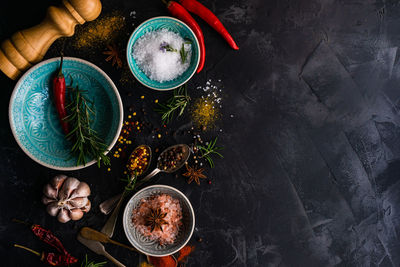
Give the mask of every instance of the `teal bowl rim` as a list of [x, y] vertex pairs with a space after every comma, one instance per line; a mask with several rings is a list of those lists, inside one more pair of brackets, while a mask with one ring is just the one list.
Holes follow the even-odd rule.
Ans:
[[[143, 188], [134, 194], [128, 201], [125, 206], [122, 218], [122, 221], [124, 232], [128, 240], [131, 244], [133, 246], [139, 251], [144, 254], [149, 256], [160, 257], [172, 255], [174, 254], [183, 248], [190, 240], [194, 232], [196, 222], [195, 217], [195, 213], [191, 203], [187, 196], [182, 192], [174, 187], [166, 185], [158, 184], [154, 185], [151, 185]], [[132, 243], [128, 234], [128, 225], [126, 225], [126, 221], [125, 219], [131, 214], [128, 214], [129, 210], [128, 209], [128, 204], [133, 201], [134, 197], [135, 198], [142, 193], [142, 192], [152, 188], [166, 188], [176, 192], [177, 194], [181, 196], [183, 200], [187, 203], [190, 209], [192, 216], [192, 223], [190, 233], [187, 239], [174, 251], [170, 253], [159, 255], [161, 254], [153, 254], [143, 250], [139, 247], [134, 245], [133, 242]]]
[[156, 88], [144, 83], [139, 79], [138, 78], [133, 71], [129, 63], [129, 58], [132, 57], [130, 51], [129, 47], [131, 46], [132, 39], [134, 35], [141, 26], [146, 23], [153, 20], [163, 18], [170, 19], [176, 21], [180, 23], [184, 26], [192, 33], [197, 45], [196, 47], [200, 47], [197, 37], [192, 30], [187, 24], [180, 20], [173, 17], [167, 16], [158, 16], [146, 20], [136, 27], [132, 34], [130, 35], [127, 46], [126, 51], [126, 59], [130, 70], [133, 75], [136, 79], [138, 81], [143, 85], [151, 89], [159, 91], [167, 91], [175, 89], [189, 81], [193, 76], [196, 72], [200, 61], [200, 51], [198, 51], [198, 55], [196, 65], [192, 74], [186, 79], [182, 82], [176, 86], [170, 88], [166, 88], [162, 89]]
[[[59, 61], [59, 57], [55, 57], [41, 62], [31, 67], [24, 75], [20, 77], [14, 88], [10, 100], [8, 113], [10, 126], [14, 138], [23, 152], [33, 160], [41, 165], [54, 170], [70, 171], [82, 169], [91, 166], [98, 161], [94, 159], [86, 164], [87, 165], [82, 165], [70, 167], [60, 167], [48, 164], [40, 160], [35, 157], [23, 146], [18, 137], [15, 131], [14, 123], [12, 119], [12, 107], [14, 103], [16, 92], [17, 94], [18, 89], [24, 80], [26, 76], [27, 76], [38, 68], [44, 65], [55, 61]], [[121, 131], [123, 122], [123, 108], [122, 101], [116, 86], [108, 75], [104, 71], [94, 64], [88, 61], [79, 58], [71, 57], [64, 57], [64, 60], [68, 60], [77, 61], [90, 66], [100, 73], [109, 83], [113, 89], [115, 94], [118, 101], [118, 105], [120, 113], [118, 128], [116, 135], [107, 148], [106, 155], [111, 150], [117, 141]]]

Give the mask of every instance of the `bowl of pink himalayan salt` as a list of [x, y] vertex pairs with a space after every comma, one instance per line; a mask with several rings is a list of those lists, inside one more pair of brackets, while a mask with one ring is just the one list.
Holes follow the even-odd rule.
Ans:
[[123, 218], [123, 227], [128, 240], [137, 250], [147, 255], [158, 257], [166, 256], [176, 253], [188, 243], [193, 233], [195, 225], [195, 217], [193, 209], [189, 200], [182, 192], [172, 187], [164, 185], [153, 185], [142, 189], [135, 194], [128, 202], [124, 211]]
[[179, 20], [171, 17], [156, 17], [145, 21], [136, 28], [129, 39], [127, 47], [127, 59], [130, 70], [136, 79], [145, 86], [152, 89], [164, 91], [176, 88], [184, 84], [193, 76], [197, 69], [200, 59], [200, 53], [198, 40], [193, 32], [186, 24]]

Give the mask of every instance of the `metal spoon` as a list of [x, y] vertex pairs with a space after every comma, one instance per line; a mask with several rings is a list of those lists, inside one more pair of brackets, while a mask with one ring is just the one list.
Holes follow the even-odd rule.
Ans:
[[[115, 226], [118, 216], [119, 211], [124, 198], [127, 195], [128, 191], [124, 190], [120, 197], [117, 205], [113, 212], [101, 230], [101, 232], [108, 236], [108, 237], [112, 237], [115, 227]], [[143, 170], [142, 174], [145, 173], [145, 172], [150, 165], [151, 157], [151, 149], [149, 146], [145, 145], [141, 145], [136, 148], [135, 149], [131, 154], [128, 160], [129, 163], [131, 159], [134, 155], [137, 150], [144, 147], [149, 151], [149, 160], [145, 170]], [[133, 173], [130, 178], [130, 181], [133, 181], [134, 177]]]
[[[158, 158], [158, 160], [157, 167], [150, 173], [136, 184], [136, 186], [139, 186], [146, 182], [154, 176], [161, 172], [172, 173], [180, 169], [187, 161], [190, 155], [190, 149], [188, 145], [184, 144], [179, 144], [177, 145], [171, 146], [166, 149], [162, 152]], [[176, 166], [172, 168], [165, 168], [162, 164], [162, 160], [161, 162], [162, 157], [172, 150], [179, 147], [182, 148], [182, 157], [180, 161], [176, 163]]]
[[[188, 145], [184, 144], [179, 144], [177, 145], [171, 146], [164, 150], [160, 155], [158, 159], [157, 168], [155, 169], [144, 178], [137, 182], [135, 186], [139, 186], [146, 182], [154, 176], [160, 172], [172, 173], [180, 169], [187, 161], [190, 155], [190, 149]], [[176, 166], [176, 167], [170, 169], [164, 170], [163, 166], [161, 166], [161, 159], [164, 154], [177, 147], [182, 147], [182, 149], [183, 155], [181, 160]], [[100, 209], [102, 213], [106, 214], [106, 215], [110, 213], [114, 207], [116, 203], [120, 198], [121, 195], [119, 195], [111, 198], [105, 201], [100, 204]]]

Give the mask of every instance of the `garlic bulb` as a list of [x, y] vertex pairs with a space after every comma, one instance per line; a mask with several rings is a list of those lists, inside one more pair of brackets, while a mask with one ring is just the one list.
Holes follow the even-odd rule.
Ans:
[[91, 206], [90, 200], [87, 198], [90, 194], [90, 189], [87, 183], [78, 181], [78, 179], [64, 175], [58, 175], [53, 178], [50, 183], [45, 185], [43, 190], [44, 196], [42, 197], [42, 201], [47, 207], [47, 212], [52, 216], [57, 216], [58, 221], [65, 223], [71, 220], [78, 220], [82, 218], [84, 214], [90, 210]]

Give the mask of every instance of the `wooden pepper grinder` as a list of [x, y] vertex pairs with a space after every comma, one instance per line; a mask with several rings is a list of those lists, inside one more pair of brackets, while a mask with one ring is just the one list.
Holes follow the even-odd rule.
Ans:
[[102, 6], [100, 0], [63, 0], [62, 5], [58, 7], [50, 6], [47, 11], [46, 17], [40, 24], [28, 29], [14, 33], [11, 38], [4, 41], [0, 47], [0, 70], [4, 72], [9, 78], [14, 79], [18, 78], [22, 72], [42, 59], [53, 42], [60, 37], [72, 36], [76, 25], [85, 23], [87, 21], [91, 21], [97, 18], [101, 11]]

